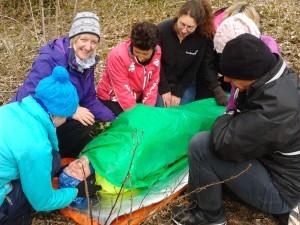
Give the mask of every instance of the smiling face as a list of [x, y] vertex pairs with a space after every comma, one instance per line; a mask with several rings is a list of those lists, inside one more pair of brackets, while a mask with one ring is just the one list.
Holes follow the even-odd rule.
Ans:
[[153, 49], [145, 50], [140, 49], [137, 47], [133, 46], [133, 55], [137, 58], [139, 62], [143, 62], [147, 61], [151, 57], [153, 53]]
[[179, 38], [182, 39], [183, 39], [196, 30], [197, 26], [195, 19], [188, 15], [181, 15], [178, 19], [175, 25], [175, 29]]
[[73, 47], [75, 54], [79, 59], [84, 60], [85, 60], [96, 53], [96, 50], [98, 46], [100, 40], [98, 36], [97, 35], [85, 33], [86, 34], [81, 34], [77, 37], [74, 37]]

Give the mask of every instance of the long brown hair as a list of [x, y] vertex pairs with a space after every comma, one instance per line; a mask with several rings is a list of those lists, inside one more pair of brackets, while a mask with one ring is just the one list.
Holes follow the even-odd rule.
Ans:
[[211, 5], [209, 1], [207, 0], [189, 0], [183, 5], [182, 5], [176, 17], [176, 19], [183, 15], [188, 15], [194, 19], [195, 19], [197, 26], [196, 31], [194, 31], [199, 33], [199, 34], [209, 38], [212, 38], [214, 34], [213, 18], [213, 14]]

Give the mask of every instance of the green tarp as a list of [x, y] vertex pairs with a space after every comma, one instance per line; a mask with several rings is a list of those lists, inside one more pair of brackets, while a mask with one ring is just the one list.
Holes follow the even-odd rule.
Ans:
[[107, 130], [99, 135], [88, 144], [84, 149], [82, 154], [87, 156], [98, 174], [114, 186], [121, 187], [125, 179], [125, 189], [134, 189], [144, 187], [150, 187], [158, 180], [164, 179], [177, 168], [187, 163], [187, 152], [190, 139], [199, 131], [210, 130], [213, 123], [218, 116], [224, 113], [226, 107], [217, 106], [214, 99], [205, 99], [181, 106], [168, 108], [151, 107], [140, 104], [133, 108], [120, 114]]

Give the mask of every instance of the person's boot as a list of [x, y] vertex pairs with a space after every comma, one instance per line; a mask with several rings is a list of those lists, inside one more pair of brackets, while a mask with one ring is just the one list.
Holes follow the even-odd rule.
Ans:
[[178, 225], [226, 225], [227, 223], [226, 215], [224, 210], [223, 207], [222, 207], [214, 213], [202, 210], [201, 209], [196, 207], [191, 209], [186, 207], [187, 206], [183, 206], [181, 207], [177, 206], [172, 208], [172, 220]]
[[300, 203], [293, 209], [292, 209], [290, 213], [289, 212], [288, 225], [300, 225]]

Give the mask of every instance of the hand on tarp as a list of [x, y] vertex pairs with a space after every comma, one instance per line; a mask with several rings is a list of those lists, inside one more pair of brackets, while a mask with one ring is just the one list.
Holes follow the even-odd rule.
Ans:
[[228, 98], [226, 94], [221, 87], [222, 86], [217, 86], [217, 87], [213, 89], [213, 91], [217, 104], [222, 106], [226, 106], [228, 101]]
[[[95, 173], [92, 174], [86, 178], [86, 181], [88, 189], [88, 195], [91, 196], [92, 196], [96, 195], [96, 192], [100, 190], [101, 190], [101, 186], [96, 184], [96, 180]], [[77, 198], [78, 197], [87, 197], [85, 182], [85, 180], [81, 181], [76, 187], [78, 190]]]

